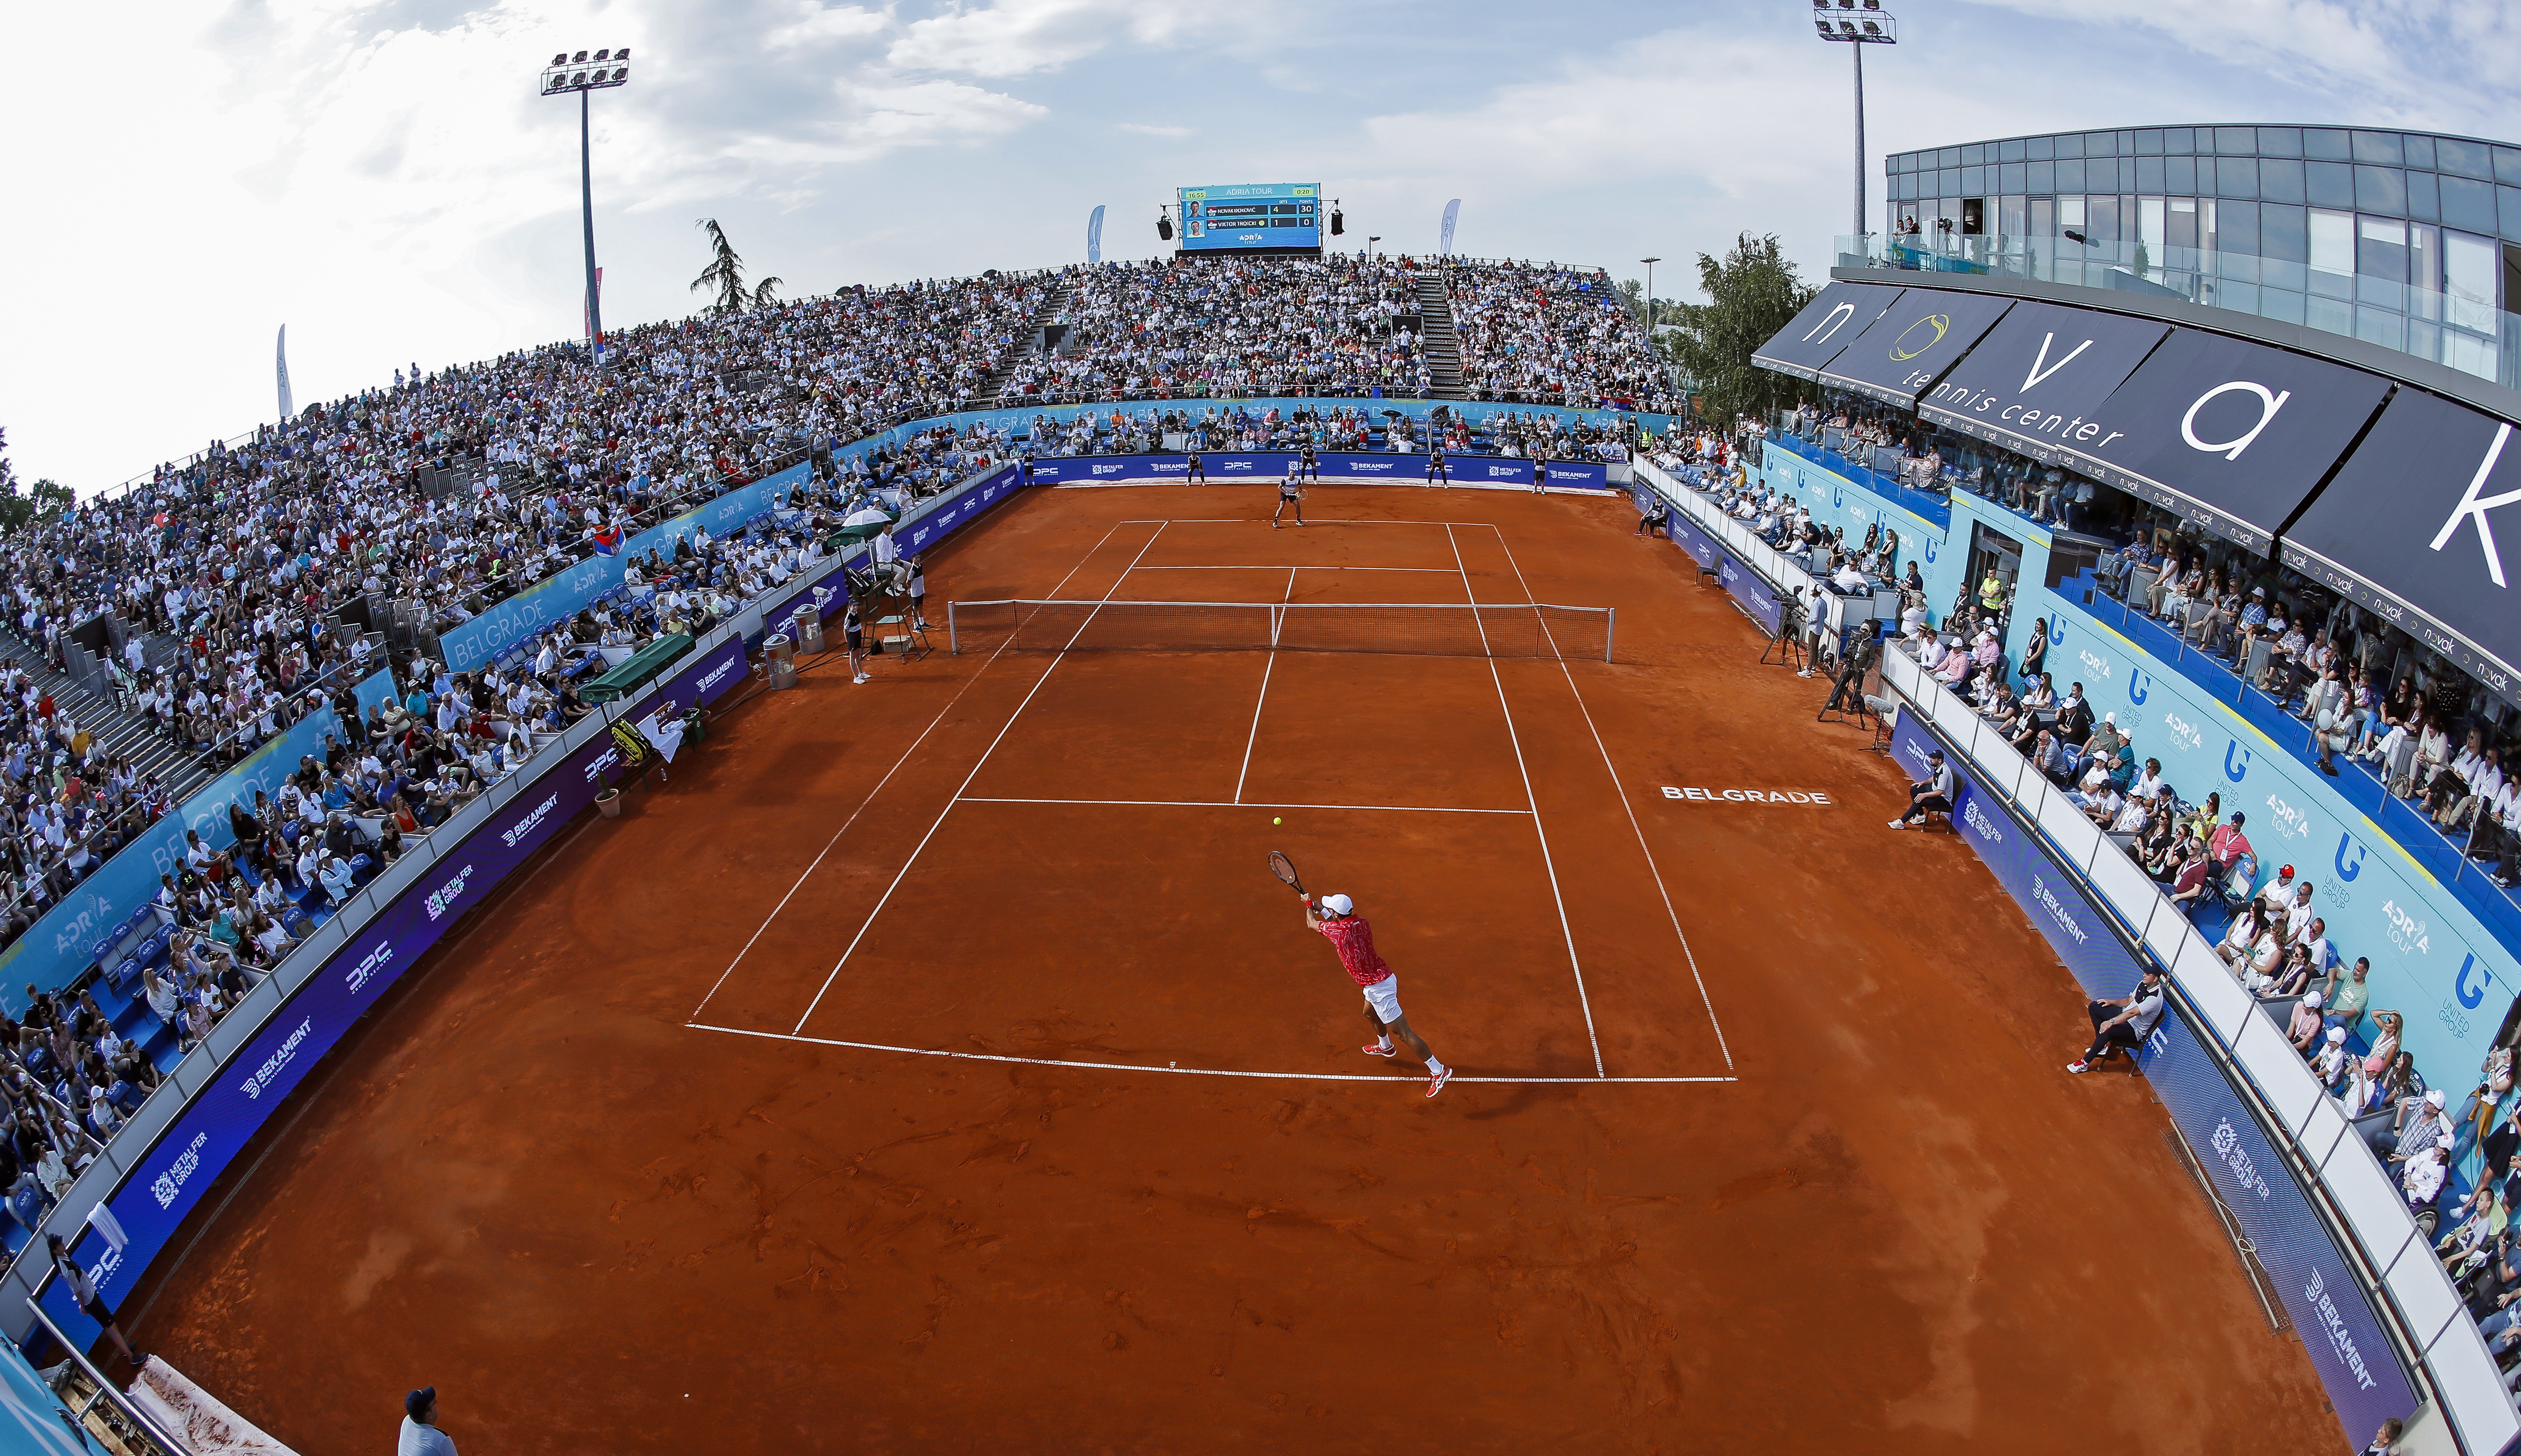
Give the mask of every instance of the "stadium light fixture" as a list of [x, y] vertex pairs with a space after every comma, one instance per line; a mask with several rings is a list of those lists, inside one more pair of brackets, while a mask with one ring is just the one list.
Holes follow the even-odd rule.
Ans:
[[1653, 333], [1656, 312], [1652, 283], [1654, 265], [1661, 260], [1659, 256], [1649, 256], [1641, 259], [1647, 270], [1645, 302], [1646, 324], [1650, 340]]
[[1373, 246], [1381, 241], [1380, 235], [1370, 235], [1367, 240], [1368, 244], [1367, 255], [1370, 262], [1373, 255]]
[[616, 88], [625, 84], [629, 76], [630, 50], [608, 48], [595, 51], [596, 66], [587, 68], [588, 52], [559, 53], [541, 74], [541, 94], [547, 97], [575, 93], [581, 101], [581, 191], [584, 248], [586, 326], [592, 358], [599, 366], [603, 359], [602, 332], [592, 221], [591, 181], [591, 91]]
[[1854, 233], [1858, 240], [1867, 236], [1865, 197], [1865, 152], [1861, 56], [1866, 45], [1892, 45], [1898, 42], [1896, 18], [1882, 9], [1878, 0], [1812, 0], [1812, 20], [1817, 35], [1825, 41], [1850, 44], [1854, 66], [1855, 165]]

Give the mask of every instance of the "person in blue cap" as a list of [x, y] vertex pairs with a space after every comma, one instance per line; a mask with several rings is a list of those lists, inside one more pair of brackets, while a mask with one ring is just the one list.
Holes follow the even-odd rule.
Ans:
[[404, 1400], [406, 1415], [398, 1433], [397, 1456], [457, 1456], [457, 1448], [452, 1439], [436, 1428], [436, 1398], [434, 1386], [409, 1391]]

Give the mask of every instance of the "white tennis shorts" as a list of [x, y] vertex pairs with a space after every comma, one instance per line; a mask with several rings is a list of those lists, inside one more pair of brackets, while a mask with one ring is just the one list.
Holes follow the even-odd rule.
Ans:
[[1401, 1021], [1402, 1013], [1398, 996], [1398, 977], [1395, 973], [1372, 984], [1361, 987], [1366, 1003], [1379, 1021], [1387, 1024]]

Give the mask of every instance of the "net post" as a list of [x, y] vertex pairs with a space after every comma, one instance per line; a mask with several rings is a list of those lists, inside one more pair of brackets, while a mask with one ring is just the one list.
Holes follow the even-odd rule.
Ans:
[[949, 655], [959, 655], [959, 636], [956, 615], [956, 610], [959, 604], [949, 600], [948, 606]]
[[1616, 627], [1616, 608], [1605, 608], [1606, 623], [1604, 660], [1606, 663], [1613, 661], [1613, 649]]

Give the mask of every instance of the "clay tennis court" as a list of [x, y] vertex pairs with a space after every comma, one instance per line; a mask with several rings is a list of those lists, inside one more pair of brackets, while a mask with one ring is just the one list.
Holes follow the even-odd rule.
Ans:
[[[933, 616], [947, 599], [1122, 603], [1070, 653], [975, 638], [856, 688], [837, 660], [720, 715], [705, 747], [617, 820], [581, 824], [372, 1016], [125, 1305], [135, 1335], [302, 1451], [373, 1444], [412, 1385], [438, 1386], [445, 1427], [467, 1450], [1530, 1450], [1570, 1438], [1607, 1449], [2262, 1450], [2335, 1438], [2294, 1337], [2272, 1332], [2137, 1077], [2064, 1075], [2086, 1023], [2067, 973], [1956, 838], [1888, 834], [1903, 780], [1849, 728], [1811, 722], [1822, 686], [1757, 663], [1758, 635], [1670, 544], [1635, 542], [1619, 499], [1373, 487], [1316, 489], [1304, 529], [1269, 530], [1264, 487], [1033, 490], [929, 561]], [[1154, 601], [1250, 604], [1268, 620], [1343, 604], [1482, 604], [1481, 624], [1546, 620], [1555, 654], [1510, 658], [1387, 651], [1120, 651]], [[1364, 1058], [1361, 1000], [1263, 860], [1274, 847], [1372, 921], [1411, 1022], [1458, 1075], [1432, 1101], [1414, 1068]], [[1543, 618], [1530, 602], [1617, 609], [1614, 662], [1575, 615]], [[1663, 786], [1791, 791], [1820, 802], [1670, 800]], [[1351, 648], [1408, 646], [1404, 628], [1350, 612]]]

